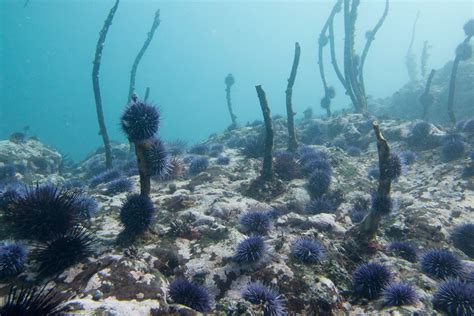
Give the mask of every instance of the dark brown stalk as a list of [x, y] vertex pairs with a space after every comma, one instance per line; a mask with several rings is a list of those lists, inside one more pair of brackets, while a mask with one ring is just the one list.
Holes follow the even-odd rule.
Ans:
[[[325, 75], [323, 57], [323, 48], [328, 44], [329, 38], [326, 34], [330, 25], [332, 26], [334, 17], [336, 13], [340, 11], [341, 7], [342, 0], [338, 0], [334, 6], [333, 6], [332, 10], [321, 31], [318, 43], [318, 62], [320, 74], [323, 84], [325, 94], [325, 98], [330, 99], [328, 95], [328, 87]], [[331, 114], [330, 104], [329, 103], [326, 109], [328, 118]]]
[[144, 100], [146, 102], [148, 100], [150, 92], [150, 87], [147, 87], [146, 90]]
[[236, 115], [233, 112], [231, 94], [231, 88], [234, 83], [234, 78], [232, 74], [228, 74], [225, 79], [226, 89], [225, 88], [226, 96], [226, 100], [228, 109], [231, 119], [232, 125], [230, 126], [235, 127], [237, 126], [236, 118], [237, 119]]
[[423, 111], [422, 118], [425, 119], [427, 118], [429, 110], [429, 107], [433, 104], [434, 98], [433, 100], [433, 95], [430, 93], [430, 89], [432, 82], [434, 76], [436, 71], [435, 69], [432, 69], [429, 76], [423, 93], [420, 97], [420, 102], [423, 106]]
[[274, 134], [273, 130], [271, 113], [266, 97], [265, 93], [261, 86], [262, 85], [257, 85], [256, 88], [257, 93], [262, 111], [263, 116], [266, 130], [265, 141], [264, 156], [263, 165], [261, 173], [261, 180], [266, 181], [272, 181], [274, 176], [273, 171], [273, 144]]
[[406, 56], [406, 66], [410, 81], [415, 81], [417, 78], [416, 63], [414, 55], [412, 51], [412, 49], [414, 42], [417, 22], [419, 18], [419, 12], [418, 10], [412, 29], [412, 33], [410, 42], [408, 50]]
[[111, 148], [109, 139], [105, 123], [102, 105], [101, 95], [99, 81], [99, 73], [103, 48], [107, 33], [109, 28], [112, 23], [115, 13], [119, 4], [119, 0], [116, 0], [115, 4], [111, 9], [105, 21], [102, 29], [99, 34], [99, 37], [96, 48], [95, 57], [93, 63], [92, 80], [98, 120], [100, 130], [100, 134], [102, 137], [104, 145], [106, 161], [106, 168], [112, 168], [112, 159]]
[[420, 60], [420, 65], [421, 77], [424, 78], [426, 77], [427, 66], [427, 62], [430, 55], [429, 56], [429, 51], [431, 47], [428, 42], [428, 41], [425, 40], [423, 46], [422, 55], [421, 53]]
[[136, 154], [139, 173], [140, 183], [140, 194], [144, 196], [149, 196], [151, 189], [151, 176], [148, 174], [146, 165], [145, 164], [145, 159], [144, 155], [149, 146], [149, 142], [145, 140], [146, 141], [138, 142], [134, 143], [135, 151]]
[[354, 61], [355, 55], [354, 49], [355, 27], [355, 23], [357, 16], [357, 9], [359, 2], [358, 0], [352, 1], [352, 6], [350, 0], [344, 0], [344, 27], [345, 31], [344, 50], [344, 73], [349, 91], [354, 97], [355, 102], [354, 105], [356, 113], [362, 113], [367, 111], [365, 95], [363, 95], [360, 88], [360, 84], [357, 79], [357, 66]]
[[340, 10], [340, 6], [343, 0], [338, 0], [332, 9], [332, 10], [322, 29], [319, 37], [318, 48], [318, 61], [319, 69], [321, 77], [323, 83], [324, 91], [327, 91], [328, 88], [327, 83], [325, 76], [323, 58], [323, 50], [324, 46], [326, 46], [329, 39], [326, 34], [330, 25], [333, 21], [335, 14]]
[[460, 59], [456, 56], [453, 63], [450, 79], [448, 98], [448, 115], [450, 122], [454, 125], [456, 122], [456, 120], [453, 108], [454, 106], [454, 99], [456, 80], [458, 67], [460, 62]]
[[[371, 209], [367, 215], [359, 224], [349, 231], [346, 237], [345, 249], [352, 254], [351, 257], [360, 259], [363, 254], [370, 250], [369, 245], [374, 239], [378, 230], [383, 215], [381, 212]], [[376, 194], [379, 196], [390, 196], [391, 186], [391, 178], [389, 174], [390, 156], [390, 148], [387, 141], [383, 136], [377, 122], [373, 122], [373, 127], [377, 141], [377, 145], [379, 162], [379, 167], [380, 173], [379, 182]]]
[[296, 113], [293, 111], [292, 104], [292, 91], [296, 76], [300, 57], [300, 53], [301, 51], [300, 46], [298, 42], [295, 43], [295, 50], [293, 63], [290, 75], [287, 86], [286, 93], [286, 104], [287, 116], [288, 124], [287, 122], [289, 139], [288, 142], [288, 151], [295, 153], [297, 149], [298, 145], [297, 143], [294, 122], [294, 117]]
[[129, 103], [135, 90], [135, 86], [136, 72], [139, 64], [144, 54], [153, 38], [154, 34], [156, 30], [160, 24], [160, 20], [159, 17], [160, 13], [159, 8], [155, 13], [153, 23], [150, 30], [147, 34], [147, 37], [142, 47], [136, 57], [134, 62], [132, 66], [131, 73], [129, 88], [128, 99]]
[[318, 45], [318, 62], [319, 70], [321, 78], [323, 85], [324, 91], [327, 91], [328, 87], [326, 79], [324, 70], [323, 55], [323, 41], [325, 41], [329, 39], [324, 37], [326, 37], [326, 35], [321, 32]]
[[[345, 89], [347, 94], [350, 96], [354, 104], [354, 100], [353, 97], [350, 93], [348, 85], [338, 65], [335, 51], [335, 47], [334, 26], [333, 28], [334, 17], [332, 18], [329, 24], [329, 40], [330, 44], [331, 62], [333, 66], [335, 72], [338, 78]], [[340, 0], [336, 3], [334, 8], [339, 5], [340, 7], [342, 3], [342, 0]]]
[[372, 30], [368, 32], [366, 41], [361, 58], [359, 70], [359, 81], [361, 85], [362, 90], [365, 95], [365, 85], [364, 81], [363, 72], [364, 67], [366, 58], [371, 45], [374, 39], [376, 34], [383, 24], [388, 14], [389, 6], [389, 0], [385, 0], [385, 8], [383, 13], [381, 17], [375, 26]]

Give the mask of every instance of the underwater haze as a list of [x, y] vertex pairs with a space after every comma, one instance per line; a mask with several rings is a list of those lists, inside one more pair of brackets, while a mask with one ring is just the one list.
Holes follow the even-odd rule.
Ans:
[[419, 315], [474, 316], [474, 1], [327, 0], [317, 1], [0, 0], [0, 315], [114, 315], [121, 316], [210, 315], [244, 316]]
[[[150, 99], [161, 108], [163, 119], [161, 134], [166, 140], [183, 139], [191, 143], [203, 140], [210, 134], [224, 130], [231, 123], [225, 102], [224, 77], [231, 72], [236, 80], [232, 93], [234, 110], [241, 125], [261, 117], [254, 86], [261, 83], [266, 89], [273, 114], [285, 114], [285, 90], [293, 56], [294, 44], [297, 40], [301, 46], [301, 59], [293, 95], [293, 108], [300, 118], [304, 109], [311, 106], [317, 114], [324, 114], [318, 103], [324, 93], [317, 65], [317, 38], [332, 7], [333, 1], [158, 1], [122, 0], [106, 39], [101, 66], [100, 79], [105, 120], [112, 140], [125, 141], [117, 123], [127, 100], [130, 69], [151, 25], [155, 11], [159, 8], [161, 23], [138, 68], [136, 86], [136, 93], [142, 98], [147, 87], [151, 88]], [[23, 0], [1, 0], [0, 5], [0, 59], [1, 67], [0, 98], [0, 138], [29, 126], [28, 136], [34, 135], [78, 160], [101, 145], [91, 81], [92, 62], [99, 31], [114, 0], [30, 0], [25, 8]], [[415, 15], [420, 12], [414, 48], [418, 56], [421, 52], [423, 41], [428, 40], [431, 45], [430, 67], [439, 68], [452, 57], [454, 46], [464, 38], [458, 24], [473, 16], [473, 1], [394, 1], [390, 3], [390, 12], [370, 51], [365, 70], [368, 96], [381, 97], [389, 96], [407, 81], [404, 57], [409, 45]], [[372, 28], [383, 11], [384, 1], [362, 1], [357, 28], [360, 40], [367, 29]], [[337, 94], [333, 109], [346, 108], [351, 101], [343, 92], [328, 62], [328, 81], [336, 87]], [[342, 25], [338, 22], [335, 26], [336, 39], [343, 39]]]

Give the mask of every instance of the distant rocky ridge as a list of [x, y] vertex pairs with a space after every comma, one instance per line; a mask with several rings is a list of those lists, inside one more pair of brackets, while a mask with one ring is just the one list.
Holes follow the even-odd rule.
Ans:
[[[408, 83], [390, 97], [374, 101], [380, 108], [372, 105], [372, 110], [381, 115], [388, 115], [394, 117], [405, 119], [421, 119], [423, 109], [419, 99], [425, 88], [426, 83], [426, 79]], [[463, 118], [474, 117], [474, 58], [469, 60], [461, 62], [459, 66], [456, 83], [454, 110], [456, 116], [460, 121]], [[429, 110], [427, 120], [438, 123], [446, 123], [449, 121], [447, 111], [447, 104], [450, 76], [453, 62], [448, 62], [445, 66], [437, 70], [432, 83], [431, 92], [434, 96], [434, 103]]]

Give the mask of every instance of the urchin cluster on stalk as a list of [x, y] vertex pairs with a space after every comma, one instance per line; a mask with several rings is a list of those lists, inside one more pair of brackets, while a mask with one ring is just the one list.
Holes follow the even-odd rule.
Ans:
[[127, 136], [130, 142], [134, 143], [136, 153], [140, 178], [140, 187], [142, 195], [149, 195], [151, 188], [150, 176], [157, 176], [161, 178], [165, 177], [169, 170], [169, 155], [164, 144], [156, 135], [159, 128], [160, 113], [156, 107], [144, 101], [138, 100], [136, 94], [121, 116], [121, 123], [122, 129]]

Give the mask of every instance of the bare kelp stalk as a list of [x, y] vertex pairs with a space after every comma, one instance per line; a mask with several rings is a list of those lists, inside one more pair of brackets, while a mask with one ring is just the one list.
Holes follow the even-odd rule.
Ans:
[[420, 65], [421, 77], [424, 78], [426, 77], [427, 72], [427, 68], [428, 60], [430, 56], [429, 51], [432, 47], [433, 46], [429, 45], [429, 42], [425, 40], [423, 44], [422, 55], [421, 53], [420, 60]]
[[235, 82], [235, 80], [232, 74], [230, 72], [225, 78], [224, 83], [225, 81], [226, 89], [225, 88], [226, 96], [226, 100], [228, 109], [231, 119], [231, 128], [236, 128], [237, 126], [236, 116], [233, 112], [231, 94], [231, 88]]
[[329, 118], [331, 115], [331, 110], [330, 106], [331, 104], [331, 100], [335, 95], [334, 88], [328, 86], [325, 74], [323, 58], [323, 48], [329, 43], [329, 38], [327, 34], [329, 26], [333, 24], [333, 20], [336, 13], [340, 12], [342, 0], [339, 0], [333, 8], [326, 22], [323, 27], [319, 37], [318, 44], [318, 63], [320, 74], [323, 84], [325, 94], [320, 103], [322, 108], [326, 109], [327, 115]]
[[415, 36], [416, 31], [416, 27], [419, 17], [419, 12], [418, 10], [412, 29], [412, 33], [410, 42], [407, 53], [405, 59], [405, 61], [409, 78], [410, 82], [412, 82], [416, 81], [418, 76], [417, 71], [416, 59], [414, 54], [413, 51], [413, 47]]
[[93, 63], [92, 80], [98, 120], [100, 130], [100, 134], [102, 137], [104, 145], [106, 162], [106, 166], [108, 169], [112, 168], [112, 158], [110, 142], [107, 131], [104, 118], [100, 88], [99, 83], [99, 74], [100, 66], [101, 62], [102, 52], [107, 34], [109, 28], [112, 23], [115, 13], [119, 4], [119, 0], [116, 0], [115, 4], [111, 9], [104, 23], [104, 25], [99, 34], [99, 37], [96, 48], [95, 57]]
[[158, 9], [155, 13], [153, 23], [150, 30], [147, 34], [147, 37], [142, 47], [136, 57], [132, 66], [130, 80], [129, 88], [128, 99], [127, 103], [131, 101], [132, 97], [135, 92], [135, 88], [136, 72], [139, 64], [144, 54], [152, 40], [156, 30], [160, 24], [160, 10]]
[[[391, 197], [390, 197], [392, 177], [390, 175], [391, 165], [390, 167], [391, 154], [389, 144], [383, 136], [378, 123], [374, 121], [373, 128], [376, 137], [379, 162], [379, 169], [380, 173], [378, 186], [377, 190], [374, 194], [372, 204], [372, 208], [362, 221], [347, 233], [346, 237], [345, 246], [346, 251], [350, 253], [352, 258], [358, 258], [371, 249], [370, 244], [375, 238], [382, 218], [391, 211]], [[378, 206], [378, 204], [383, 204], [383, 207]], [[375, 199], [377, 202], [373, 203]]]
[[147, 102], [149, 97], [150, 91], [150, 87], [147, 87], [146, 90], [144, 98], [144, 101]]
[[[357, 113], [363, 113], [367, 112], [367, 101], [364, 84], [363, 73], [363, 62], [365, 65], [365, 60], [372, 42], [383, 23], [388, 13], [388, 0], [386, 2], [384, 13], [372, 30], [368, 32], [367, 41], [364, 48], [362, 61], [355, 52], [355, 25], [357, 18], [357, 13], [360, 0], [343, 0], [344, 24], [344, 67], [342, 73], [337, 62], [335, 50], [334, 25], [334, 15], [341, 10], [342, 0], [338, 0], [335, 5], [327, 22], [328, 26], [331, 57], [331, 61], [337, 76], [351, 100]], [[333, 96], [335, 91], [330, 88], [325, 87], [326, 96]], [[330, 100], [325, 97], [322, 101], [322, 107], [327, 106]], [[320, 37], [320, 42], [324, 43], [324, 37]]]
[[264, 157], [262, 170], [261, 173], [261, 179], [264, 181], [269, 181], [273, 180], [274, 176], [273, 167], [273, 144], [274, 136], [272, 120], [270, 108], [269, 108], [265, 93], [261, 86], [257, 84], [256, 89], [260, 104], [264, 120], [266, 133], [265, 136]]
[[296, 113], [293, 111], [292, 104], [292, 95], [293, 87], [295, 80], [300, 57], [300, 53], [301, 51], [300, 46], [298, 42], [295, 43], [295, 50], [293, 63], [290, 75], [287, 86], [286, 93], [286, 104], [287, 116], [288, 138], [289, 136], [288, 143], [288, 151], [295, 153], [297, 149], [298, 145], [297, 143], [294, 122], [294, 117]]
[[366, 58], [372, 43], [374, 41], [375, 37], [376, 34], [383, 24], [388, 14], [389, 8], [389, 0], [385, 0], [385, 8], [383, 13], [381, 17], [376, 24], [373, 29], [366, 32], [366, 43], [364, 47], [360, 62], [359, 71], [359, 81], [361, 85], [364, 95], [365, 93], [365, 85], [364, 81], [363, 72], [364, 67]]
[[262, 200], [269, 201], [284, 191], [284, 186], [282, 181], [275, 176], [273, 165], [273, 160], [274, 132], [271, 111], [267, 101], [266, 94], [260, 85], [256, 85], [256, 89], [259, 101], [263, 116], [265, 129], [264, 154], [262, 168], [260, 174], [256, 179], [252, 180], [249, 186], [246, 190], [245, 194], [258, 200]]
[[423, 120], [427, 120], [429, 110], [432, 105], [434, 101], [434, 97], [432, 93], [431, 94], [430, 89], [434, 75], [435, 75], [436, 71], [435, 69], [432, 69], [429, 76], [426, 84], [425, 89], [422, 95], [420, 95], [419, 100], [423, 108], [422, 116]]

